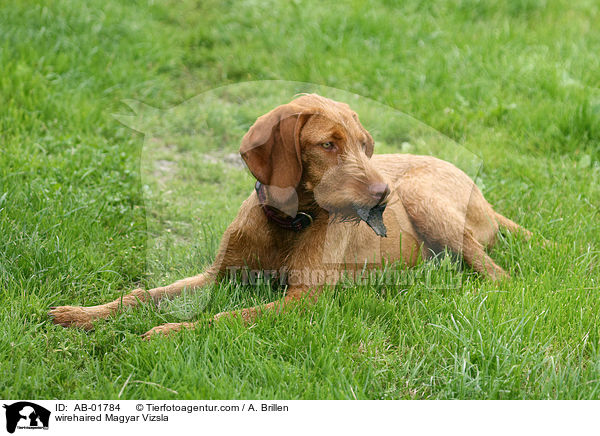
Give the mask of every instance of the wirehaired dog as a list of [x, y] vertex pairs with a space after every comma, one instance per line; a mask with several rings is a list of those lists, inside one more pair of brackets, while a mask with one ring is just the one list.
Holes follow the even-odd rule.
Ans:
[[[240, 153], [257, 181], [255, 190], [242, 204], [237, 216], [225, 231], [214, 263], [203, 273], [166, 286], [148, 290], [138, 289], [112, 302], [92, 307], [60, 306], [50, 311], [56, 324], [90, 329], [95, 319], [105, 318], [125, 307], [180, 294], [185, 289], [196, 289], [227, 278], [229, 269], [243, 268], [287, 271], [287, 290], [284, 299], [263, 305], [214, 315], [213, 320], [234, 315], [250, 322], [262, 311], [280, 309], [302, 298], [315, 299], [325, 284], [336, 284], [339, 274], [313, 274], [314, 272], [359, 270], [381, 266], [383, 262], [399, 262], [413, 267], [419, 260], [446, 249], [462, 257], [475, 270], [495, 281], [509, 275], [486, 254], [485, 249], [493, 244], [500, 226], [529, 235], [528, 231], [493, 210], [473, 181], [453, 164], [432, 157], [403, 154], [373, 155], [374, 141], [350, 106], [313, 94], [301, 96], [259, 117], [243, 138]], [[195, 323], [169, 323], [152, 328], [145, 336], [193, 327]]]

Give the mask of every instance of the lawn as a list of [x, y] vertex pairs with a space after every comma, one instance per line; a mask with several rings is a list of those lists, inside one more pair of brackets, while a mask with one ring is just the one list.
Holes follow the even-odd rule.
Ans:
[[[600, 28], [600, 9], [595, 1], [516, 0], [489, 2], [475, 0], [351, 3], [297, 2], [224, 2], [5, 1], [0, 9], [0, 398], [325, 399], [600, 399], [600, 217]], [[207, 318], [221, 311], [267, 302], [283, 295], [281, 290], [266, 286], [248, 287], [227, 283], [159, 305], [135, 309], [98, 323], [92, 332], [55, 327], [46, 315], [49, 306], [68, 304], [92, 305], [111, 300], [136, 287], [151, 287], [198, 273], [211, 261], [221, 234], [253, 187], [252, 178], [235, 157], [242, 136], [258, 115], [306, 90], [350, 102], [376, 140], [376, 151], [428, 153], [454, 161], [474, 177], [494, 208], [536, 233], [532, 241], [504, 234], [491, 254], [513, 276], [509, 282], [491, 283], [448, 257], [405, 272], [407, 280], [395, 285], [340, 286], [328, 290], [312, 309], [261, 317], [251, 329], [232, 321], [143, 343], [138, 336], [158, 323]], [[542, 247], [542, 237], [556, 242]]]

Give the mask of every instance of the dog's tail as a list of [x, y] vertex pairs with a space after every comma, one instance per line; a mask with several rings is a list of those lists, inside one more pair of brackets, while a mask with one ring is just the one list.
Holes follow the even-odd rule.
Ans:
[[528, 230], [511, 220], [496, 212], [495, 211], [495, 216], [496, 220], [500, 226], [506, 228], [509, 232], [514, 233], [520, 233], [524, 235], [528, 240], [532, 237], [532, 233]]

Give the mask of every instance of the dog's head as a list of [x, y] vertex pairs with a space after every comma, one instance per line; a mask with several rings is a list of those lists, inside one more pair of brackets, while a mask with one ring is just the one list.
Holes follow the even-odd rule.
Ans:
[[390, 191], [383, 177], [370, 162], [374, 145], [372, 137], [360, 122], [357, 115], [347, 104], [338, 102], [313, 94], [301, 96], [290, 103], [278, 107], [259, 118], [243, 138], [240, 152], [248, 167], [257, 180], [266, 186], [270, 204], [293, 216], [297, 210], [298, 194], [311, 193], [318, 206], [328, 211], [332, 217], [344, 220], [365, 220], [379, 236], [385, 236], [382, 214], [387, 203]]

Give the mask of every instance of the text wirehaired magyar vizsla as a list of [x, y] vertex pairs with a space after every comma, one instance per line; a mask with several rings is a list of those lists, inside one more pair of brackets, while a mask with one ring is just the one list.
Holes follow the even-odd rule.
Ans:
[[[262, 311], [282, 308], [304, 297], [314, 301], [324, 284], [335, 284], [339, 274], [311, 274], [311, 272], [351, 271], [381, 266], [383, 262], [401, 262], [410, 267], [422, 259], [446, 249], [461, 256], [473, 269], [494, 280], [509, 276], [483, 250], [493, 244], [500, 226], [529, 235], [528, 231], [494, 211], [472, 180], [454, 165], [433, 157], [403, 154], [373, 155], [374, 140], [347, 104], [310, 94], [301, 96], [259, 118], [243, 138], [240, 153], [257, 181], [256, 189], [242, 204], [237, 216], [225, 232], [214, 263], [199, 275], [151, 290], [138, 289], [112, 302], [92, 307], [61, 306], [51, 309], [54, 323], [91, 329], [93, 320], [107, 317], [125, 307], [180, 294], [183, 290], [203, 287], [217, 280], [230, 279], [229, 271], [240, 268], [287, 271], [287, 292], [282, 300], [263, 305], [215, 315], [213, 320], [236, 315], [250, 322]], [[193, 327], [195, 323], [169, 323], [152, 328], [145, 336]]]

